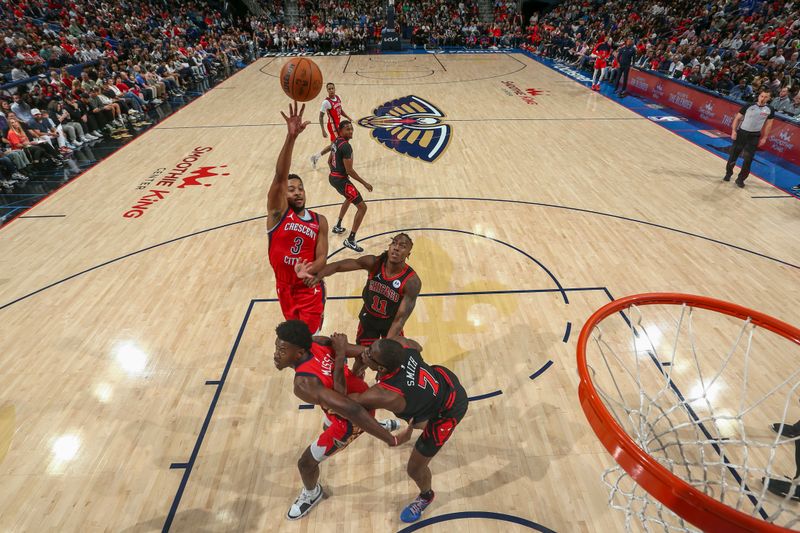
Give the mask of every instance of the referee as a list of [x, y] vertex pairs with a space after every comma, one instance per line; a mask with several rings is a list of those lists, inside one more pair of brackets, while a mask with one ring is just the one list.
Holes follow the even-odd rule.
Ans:
[[744, 182], [749, 175], [751, 163], [758, 148], [764, 145], [772, 128], [775, 111], [767, 105], [771, 97], [771, 93], [767, 90], [761, 90], [756, 103], [744, 105], [737, 114], [733, 122], [731, 137], [733, 142], [727, 163], [724, 181], [730, 181], [738, 157], [742, 153], [743, 161], [740, 172], [735, 182], [738, 187], [744, 188]]

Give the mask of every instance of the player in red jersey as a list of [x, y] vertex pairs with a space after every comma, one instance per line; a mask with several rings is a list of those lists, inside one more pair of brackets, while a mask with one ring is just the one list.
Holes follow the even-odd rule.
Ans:
[[309, 287], [297, 276], [294, 269], [296, 262], [307, 261], [310, 271], [317, 272], [325, 265], [328, 251], [328, 223], [324, 216], [306, 209], [305, 194], [302, 180], [299, 176], [289, 173], [295, 140], [310, 122], [301, 120], [305, 105], [299, 111], [296, 101], [289, 109], [289, 117], [281, 112], [287, 124], [287, 134], [276, 164], [276, 170], [268, 195], [268, 210], [267, 225], [269, 237], [269, 258], [276, 277], [276, 289], [283, 316], [287, 319], [298, 319], [304, 321], [312, 332], [319, 332], [324, 317], [325, 291], [324, 285]]
[[600, 36], [599, 40], [593, 49], [591, 55], [596, 58], [595, 61], [592, 82], [592, 90], [599, 91], [601, 82], [605, 76], [605, 71], [608, 64], [608, 59], [611, 54], [611, 40], [606, 41], [604, 36]]
[[[344, 335], [334, 334], [333, 338], [312, 336], [306, 324], [298, 319], [281, 323], [276, 329], [274, 364], [279, 371], [289, 366], [295, 369], [294, 394], [302, 400], [321, 407], [325, 415], [323, 433], [305, 450], [297, 463], [304, 487], [287, 514], [287, 519], [296, 520], [308, 513], [324, 496], [319, 480], [320, 471], [319, 464], [346, 446], [365, 431], [394, 447], [409, 440], [412, 430], [410, 426], [394, 436], [387, 428], [396, 429], [400, 424], [395, 420], [389, 420], [379, 423], [373, 418], [374, 410], [369, 412], [343, 394], [363, 392], [369, 388], [362, 379], [350, 373], [346, 365], [346, 355], [355, 356], [357, 352], [348, 346]], [[334, 353], [343, 355], [334, 357]]]
[[[300, 262], [296, 268], [298, 277], [308, 280], [305, 284], [313, 286], [334, 273], [364, 270], [368, 271], [367, 280], [362, 292], [363, 305], [359, 315], [359, 322], [356, 343], [363, 346], [368, 346], [380, 338], [391, 338], [404, 336], [403, 328], [414, 308], [422, 285], [421, 280], [412, 267], [406, 262], [413, 248], [413, 240], [405, 233], [400, 233], [392, 238], [388, 249], [378, 256], [367, 255], [354, 259], [347, 259], [327, 264], [314, 275], [310, 273], [310, 263]], [[362, 375], [364, 366], [357, 358], [352, 368], [354, 373]]]
[[[432, 486], [432, 474], [428, 464], [448, 440], [468, 410], [468, 395], [456, 376], [447, 368], [436, 365], [428, 365], [421, 357], [422, 346], [410, 339], [399, 338], [395, 339], [380, 339], [367, 348], [344, 343], [341, 338], [335, 347], [337, 360], [362, 350], [358, 355], [367, 366], [378, 373], [378, 383], [364, 392], [348, 393], [348, 397], [369, 410], [380, 408], [391, 411], [397, 416], [408, 421], [410, 427], [424, 430], [415, 445], [407, 464], [407, 472], [417, 485], [421, 493], [401, 513], [400, 517], [403, 522], [416, 522], [435, 496]], [[343, 368], [335, 367], [335, 379], [340, 382], [344, 379]]]
[[[326, 86], [328, 96], [323, 100], [319, 116], [319, 122], [322, 132], [323, 138], [330, 138], [331, 143], [335, 142], [338, 135], [339, 126], [342, 116], [351, 122], [354, 120], [343, 110], [341, 98], [335, 93], [335, 83], [329, 82]], [[319, 159], [331, 150], [332, 145], [329, 144], [319, 152], [310, 157], [313, 166], [315, 169]], [[327, 115], [327, 131], [323, 121]]]

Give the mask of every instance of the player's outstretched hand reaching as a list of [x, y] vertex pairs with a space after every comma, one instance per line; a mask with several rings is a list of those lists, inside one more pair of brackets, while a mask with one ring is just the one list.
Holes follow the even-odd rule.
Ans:
[[296, 137], [310, 124], [310, 121], [302, 122], [303, 114], [305, 107], [304, 103], [298, 112], [298, 102], [295, 102], [289, 106], [289, 117], [281, 110], [281, 114], [286, 122], [288, 129], [288, 135]]
[[295, 264], [294, 269], [299, 279], [302, 279], [306, 285], [310, 287], [314, 285], [319, 282], [315, 279], [315, 275], [310, 271], [312, 262], [305, 260], [301, 260]]

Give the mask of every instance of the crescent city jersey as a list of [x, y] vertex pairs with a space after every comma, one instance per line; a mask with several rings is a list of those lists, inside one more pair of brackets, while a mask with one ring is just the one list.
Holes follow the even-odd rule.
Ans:
[[352, 159], [352, 148], [347, 139], [338, 136], [331, 146], [331, 151], [329, 157], [328, 163], [330, 167], [330, 176], [343, 179], [347, 178], [347, 171], [343, 162], [344, 159]]
[[367, 281], [362, 292], [363, 306], [360, 315], [367, 319], [371, 318], [381, 320], [393, 320], [396, 315], [403, 298], [407, 281], [414, 276], [415, 272], [411, 266], [406, 264], [403, 270], [397, 275], [390, 277], [385, 272], [386, 255], [382, 254], [378, 259], [377, 263], [369, 273]]
[[330, 97], [326, 97], [322, 104], [322, 112], [326, 112], [328, 119], [328, 123], [332, 125], [336, 131], [338, 129], [342, 114], [342, 103], [341, 99], [337, 94], [332, 98]]
[[[334, 390], [334, 380], [333, 376], [334, 366], [334, 356], [332, 347], [319, 345], [321, 344], [312, 343], [309, 358], [296, 366], [295, 371], [296, 375], [314, 376], [319, 379], [324, 387], [328, 389]], [[366, 388], [363, 380], [352, 374], [346, 365], [344, 371], [347, 389], [347, 393], [358, 392], [363, 392]], [[327, 415], [327, 410], [323, 408]]]
[[304, 284], [295, 272], [294, 267], [298, 261], [303, 260], [311, 262], [315, 261], [316, 248], [319, 229], [319, 215], [309, 210], [305, 211], [306, 218], [302, 218], [291, 209], [287, 209], [280, 221], [274, 228], [269, 231], [269, 256], [270, 262], [275, 272], [277, 282], [288, 284]]
[[379, 377], [377, 385], [403, 396], [406, 402], [405, 410], [400, 413], [395, 413], [398, 417], [408, 420], [413, 418], [415, 423], [425, 421], [435, 417], [441, 412], [451, 408], [456, 400], [456, 395], [460, 384], [456, 376], [446, 368], [425, 363], [419, 351], [409, 348], [403, 349], [407, 357], [406, 363], [393, 372]]

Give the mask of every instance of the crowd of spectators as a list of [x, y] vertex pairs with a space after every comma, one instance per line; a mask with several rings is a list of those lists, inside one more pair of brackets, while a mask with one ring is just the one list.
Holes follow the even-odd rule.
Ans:
[[160, 109], [166, 102], [178, 105], [186, 101], [186, 93], [196, 93], [205, 89], [217, 78], [223, 78], [252, 57], [249, 34], [233, 25], [232, 21], [204, 3], [149, 0], [124, 0], [114, 3], [89, 0], [28, 0], [21, 2], [2, 0], [0, 4], [0, 71], [4, 87], [0, 93], [0, 187], [8, 190], [17, 185], [24, 185], [31, 170], [64, 165], [74, 159], [72, 155], [104, 139], [125, 139], [163, 113]]
[[760, 90], [767, 89], [773, 94], [771, 106], [778, 112], [790, 117], [800, 117], [800, 7], [796, 2], [780, 0], [710, 0], [699, 2], [692, 0], [646, 0], [634, 2], [629, 0], [568, 0], [543, 17], [531, 17], [527, 33], [531, 47], [535, 52], [572, 62], [575, 67], [592, 67], [591, 50], [602, 40], [610, 41], [616, 50], [627, 37], [635, 39], [637, 51], [635, 64], [638, 68], [652, 70], [740, 101], [752, 101]]

